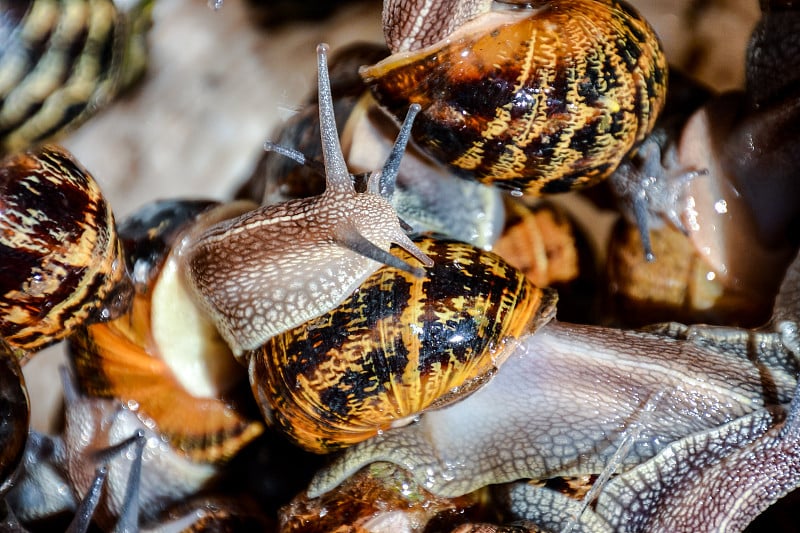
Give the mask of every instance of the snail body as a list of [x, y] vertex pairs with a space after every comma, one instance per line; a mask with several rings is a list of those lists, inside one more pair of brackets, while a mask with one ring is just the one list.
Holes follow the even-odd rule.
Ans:
[[[263, 431], [263, 425], [250, 412], [251, 404], [235, 393], [237, 385], [244, 381], [244, 373], [211, 323], [203, 321], [200, 313], [191, 309], [193, 302], [177, 273], [179, 260], [173, 252], [186, 233], [252, 207], [248, 204], [234, 203], [218, 205], [208, 202], [165, 201], [145, 207], [120, 225], [121, 240], [126, 244], [126, 259], [138, 277], [131, 307], [126, 314], [114, 320], [81, 328], [69, 340], [69, 353], [80, 393], [89, 398], [115, 400], [134, 407], [135, 415], [149, 422], [174, 449], [176, 453], [195, 463], [218, 465], [226, 462]], [[179, 307], [184, 300], [189, 307]]]
[[44, 145], [34, 150], [7, 157], [0, 169], [0, 282], [0, 335], [18, 351], [34, 351], [69, 335], [82, 324], [111, 318], [126, 309], [131, 290], [112, 213], [94, 179], [67, 151], [52, 145]]
[[566, 191], [594, 184], [611, 174], [625, 155], [648, 135], [664, 102], [667, 77], [666, 61], [653, 30], [625, 3], [613, 1], [579, 0], [575, 2], [546, 2], [525, 8], [491, 10], [476, 16], [438, 43], [416, 50], [399, 53], [361, 71], [378, 102], [395, 116], [414, 101], [423, 107], [414, 127], [414, 141], [436, 159], [447, 164], [461, 175], [531, 195]]
[[251, 384], [260, 405], [269, 407], [266, 415], [301, 446], [316, 452], [330, 451], [368, 438], [386, 429], [408, 423], [413, 416], [461, 398], [485, 383], [502, 363], [515, 339], [550, 319], [555, 311], [555, 292], [534, 287], [524, 276], [497, 256], [462, 243], [425, 238], [417, 240], [418, 246], [436, 262], [420, 279], [389, 265], [381, 268], [361, 284], [354, 294], [333, 310], [299, 327], [271, 338], [261, 349], [249, 354]]
[[124, 10], [118, 8], [112, 0], [70, 0], [66, 2], [29, 0], [18, 2], [3, 0], [0, 4], [0, 135], [0, 154], [11, 153], [52, 138], [82, 122], [143, 73], [146, 62], [145, 34], [150, 24], [151, 1], [147, 0], [134, 2]]
[[[350, 293], [382, 263], [391, 264], [418, 274], [420, 270], [390, 254], [388, 250], [392, 243], [399, 244], [425, 266], [432, 262], [420, 252], [403, 231], [398, 218], [388, 199], [393, 193], [398, 168], [416, 109], [412, 107], [396, 144], [383, 169], [370, 175], [366, 193], [357, 193], [341, 152], [335, 120], [327, 68], [326, 46], [321, 44], [318, 48], [320, 120], [326, 175], [326, 190], [321, 195], [262, 207], [232, 220], [222, 222], [212, 227], [187, 246], [185, 253], [186, 277], [200, 304], [212, 317], [218, 328], [237, 356], [262, 344], [268, 338], [286, 329], [296, 326], [333, 307]], [[304, 155], [272, 145], [272, 149], [304, 162]]]

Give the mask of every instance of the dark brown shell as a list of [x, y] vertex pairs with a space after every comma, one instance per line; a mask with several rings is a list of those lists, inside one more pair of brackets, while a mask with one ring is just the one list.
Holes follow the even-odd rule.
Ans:
[[646, 21], [623, 1], [577, 0], [568, 2], [546, 2], [540, 7], [509, 11], [508, 22], [496, 22], [499, 13], [493, 12], [472, 21], [442, 42], [413, 53], [397, 54], [361, 72], [379, 102], [397, 117], [414, 101], [423, 108], [414, 126], [414, 139], [437, 160], [447, 163], [464, 176], [534, 195], [565, 191], [594, 184], [608, 176], [626, 154], [649, 133], [664, 103], [668, 67], [658, 39]]
[[50, 144], [10, 157], [0, 163], [0, 335], [15, 348], [34, 351], [67, 336], [81, 324], [113, 317], [127, 306], [130, 288], [112, 213], [92, 176], [64, 149]]
[[[333, 310], [301, 326], [271, 338], [262, 348], [249, 354], [251, 383], [255, 395], [267, 416], [300, 445], [312, 451], [325, 452], [364, 440], [390, 427], [407, 423], [409, 418], [429, 408], [440, 406], [464, 396], [488, 380], [504, 360], [506, 343], [550, 319], [555, 312], [555, 291], [535, 288], [523, 275], [496, 255], [459, 242], [423, 238], [415, 241], [435, 262], [421, 279], [390, 267], [383, 267], [368, 278], [354, 294]], [[402, 258], [406, 253], [393, 249]]]
[[41, 2], [37, 0], [0, 0], [0, 42], [3, 48], [0, 58], [0, 154], [10, 153], [54, 137], [82, 122], [143, 73], [146, 61], [145, 34], [150, 25], [151, 0], [141, 0], [131, 3], [125, 12], [118, 10], [113, 0], [66, 0], [58, 2]]

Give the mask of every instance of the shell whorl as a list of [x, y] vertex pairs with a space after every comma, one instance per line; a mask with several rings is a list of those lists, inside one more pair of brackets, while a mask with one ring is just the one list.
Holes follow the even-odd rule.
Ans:
[[[421, 279], [391, 267], [381, 267], [337, 307], [314, 320], [269, 339], [264, 346], [249, 356], [251, 387], [265, 414], [302, 447], [320, 454], [367, 439], [382, 430], [406, 423], [417, 413], [458, 400], [484, 384], [511, 353], [514, 340], [552, 319], [557, 296], [554, 290], [536, 288], [518, 271], [498, 256], [463, 243], [426, 237], [414, 241], [436, 261]], [[392, 252], [407, 255], [401, 249]]]
[[131, 289], [112, 213], [94, 179], [68, 152], [56, 146], [45, 145], [37, 149], [6, 158], [0, 166], [0, 314], [0, 333], [12, 347], [34, 351], [67, 336], [84, 323], [112, 318], [128, 305]]
[[625, 155], [651, 131], [666, 98], [667, 62], [655, 33], [641, 16], [623, 1], [574, 0], [570, 2], [535, 2], [531, 7], [495, 10], [469, 21], [445, 39], [415, 52], [399, 53], [361, 71], [376, 100], [395, 117], [413, 101], [423, 106], [414, 126], [414, 141], [435, 159], [446, 164], [460, 175], [531, 195], [556, 193], [591, 185], [609, 176]]
[[[392, 243], [400, 245], [425, 266], [433, 263], [407, 237], [389, 200], [416, 109], [410, 109], [392, 153], [383, 168], [370, 176], [366, 193], [356, 192], [339, 145], [327, 70], [327, 46], [321, 44], [318, 48], [320, 117], [326, 176], [326, 191], [318, 196], [262, 207], [238, 218], [215, 225], [189, 245], [186, 255], [187, 277], [201, 304], [210, 315], [237, 356], [256, 348], [273, 335], [304, 322], [327, 311], [355, 290], [360, 283], [383, 262], [421, 276], [421, 270], [394, 256], [388, 251]], [[266, 145], [303, 163], [306, 158], [292, 150]]]

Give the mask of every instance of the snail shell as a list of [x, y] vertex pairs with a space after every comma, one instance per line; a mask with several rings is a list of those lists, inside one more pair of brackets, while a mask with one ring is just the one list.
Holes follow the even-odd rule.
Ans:
[[81, 324], [112, 318], [126, 308], [131, 290], [112, 213], [93, 178], [68, 152], [56, 146], [46, 145], [37, 149], [8, 157], [0, 163], [0, 300], [0, 335], [16, 349], [34, 351], [69, 335]]
[[423, 107], [413, 129], [414, 140], [436, 159], [453, 167], [459, 174], [531, 195], [565, 191], [594, 184], [611, 174], [625, 155], [649, 133], [664, 102], [667, 78], [667, 63], [655, 33], [629, 5], [615, 1], [579, 0], [567, 2], [543, 2], [527, 8], [490, 11], [471, 20], [440, 42], [414, 52], [400, 53], [361, 71], [379, 103], [396, 116], [414, 102]]
[[145, 34], [150, 25], [151, 0], [136, 0], [123, 12], [110, 0], [72, 0], [68, 2], [29, 0], [16, 1], [2, 0], [0, 4], [0, 143], [0, 153], [10, 153], [51, 138], [82, 122], [143, 73], [146, 61]]
[[[424, 410], [441, 406], [472, 392], [494, 374], [515, 338], [549, 320], [554, 315], [556, 295], [551, 289], [537, 289], [519, 272], [497, 256], [462, 243], [424, 238], [415, 241], [435, 262], [421, 279], [388, 265], [371, 275], [354, 293], [333, 310], [301, 326], [269, 339], [262, 348], [249, 354], [251, 386], [266, 416], [301, 446], [315, 452], [327, 452], [368, 438], [383, 430], [409, 422], [411, 418]], [[393, 249], [399, 256], [408, 255]]]

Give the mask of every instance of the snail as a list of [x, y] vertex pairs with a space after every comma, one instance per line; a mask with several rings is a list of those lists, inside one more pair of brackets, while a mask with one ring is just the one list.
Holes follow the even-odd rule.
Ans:
[[744, 91], [733, 91], [700, 101], [701, 105], [681, 108], [686, 115], [661, 130], [662, 138], [647, 143], [663, 145], [649, 164], [657, 175], [662, 164], [667, 183], [686, 179], [679, 169], [705, 169], [705, 174], [681, 184], [672, 223], [655, 229], [661, 242], [654, 244], [665, 263], [648, 265], [635, 256], [640, 244], [633, 231], [621, 224], [609, 248], [609, 272], [611, 297], [624, 319], [638, 326], [649, 320], [704, 321], [719, 324], [755, 326], [767, 321], [779, 281], [799, 245], [795, 230], [800, 220], [800, 190], [794, 177], [800, 165], [795, 148], [799, 136], [796, 126], [798, 84], [793, 70], [777, 80], [769, 67], [780, 56], [792, 57], [800, 20], [797, 10], [778, 2], [764, 2], [764, 15], [751, 37], [746, 65], [747, 85]]
[[[407, 146], [398, 171], [396, 186], [391, 202], [401, 219], [408, 223], [414, 233], [434, 232], [487, 248], [497, 239], [503, 223], [503, 207], [500, 190], [458, 178], [446, 168], [425, 156], [412, 146]], [[348, 166], [356, 176], [380, 165], [390, 152], [397, 132], [396, 122], [380, 110], [358, 74], [358, 67], [385, 58], [388, 52], [385, 46], [365, 43], [355, 43], [336, 52], [331, 58], [329, 67], [334, 109], [343, 153]], [[268, 205], [276, 202], [316, 195], [325, 190], [324, 175], [312, 162], [322, 156], [318, 107], [315, 94], [302, 109], [282, 126], [276, 137], [277, 143], [303, 153], [311, 164], [301, 165], [274, 152], [266, 152], [250, 178], [236, 196]]]
[[535, 288], [522, 274], [495, 255], [458, 242], [421, 237], [415, 242], [435, 263], [419, 278], [394, 267], [384, 266], [362, 283], [354, 293], [333, 310], [305, 324], [269, 339], [262, 347], [248, 354], [251, 386], [265, 416], [302, 447], [320, 454], [370, 438], [389, 428], [407, 424], [426, 409], [435, 409], [464, 397], [486, 383], [503, 363], [515, 339], [553, 318], [555, 294], [552, 290]]
[[565, 191], [594, 184], [609, 176], [628, 152], [647, 137], [664, 102], [667, 77], [667, 64], [655, 33], [632, 8], [623, 2], [589, 0], [526, 3], [459, 0], [446, 2], [404, 1], [384, 3], [384, 26], [388, 45], [395, 55], [360, 71], [378, 102], [395, 116], [415, 101], [423, 107], [414, 127], [413, 140], [436, 159], [454, 168], [457, 173], [514, 191], [535, 195]]
[[131, 290], [112, 213], [93, 177], [65, 150], [52, 144], [6, 157], [0, 164], [0, 312], [0, 335], [23, 357], [71, 334], [82, 324], [110, 319], [124, 311], [128, 303]]
[[[800, 256], [792, 263], [780, 290], [769, 331], [671, 325], [649, 331], [630, 331], [552, 321], [517, 342], [517, 347], [490, 383], [456, 404], [422, 414], [416, 424], [391, 430], [346, 450], [330, 467], [319, 474], [307, 491], [312, 498], [323, 494], [361, 468], [376, 461], [388, 461], [407, 469], [421, 486], [439, 496], [458, 496], [482, 486], [528, 478], [538, 479], [599, 473], [611, 464], [618, 476], [604, 484], [595, 507], [604, 520], [615, 525], [644, 523], [659, 516], [678, 516], [697, 527], [696, 517], [745, 524], [800, 483], [800, 472], [796, 465], [798, 342], [797, 329]], [[698, 491], [712, 490], [702, 482], [708, 476], [727, 488], [722, 497], [697, 498]], [[549, 514], [554, 507], [528, 505], [528, 519]], [[753, 492], [743, 478], [764, 488]], [[535, 489], [547, 502], [552, 494]], [[628, 453], [617, 453], [627, 439]]]
[[142, 75], [146, 64], [146, 32], [150, 25], [152, 2], [148, 0], [131, 1], [124, 10], [111, 0], [75, 0], [68, 3], [3, 0], [0, 4], [0, 125], [0, 154], [12, 153], [52, 138], [78, 125]]
[[[183, 253], [185, 275], [201, 306], [211, 317], [237, 357], [247, 350], [255, 349], [271, 336], [302, 323], [333, 307], [350, 294], [372, 272], [383, 262], [421, 276], [421, 269], [390, 254], [387, 249], [394, 242], [409, 251], [414, 259], [429, 267], [432, 263], [408, 238], [388, 200], [392, 196], [398, 167], [416, 110], [412, 105], [392, 151], [382, 169], [370, 174], [366, 193], [357, 193], [341, 152], [335, 120], [327, 68], [327, 44], [317, 47], [318, 60], [320, 120], [327, 187], [322, 195], [263, 207], [211, 227], [187, 245]], [[302, 154], [270, 144], [269, 149], [277, 151], [304, 163]]]
[[254, 416], [249, 416], [250, 403], [236, 395], [236, 384], [244, 380], [244, 373], [210, 323], [205, 323], [188, 309], [180, 307], [180, 300], [191, 301], [177, 275], [179, 259], [171, 252], [189, 228], [206, 225], [252, 207], [235, 203], [219, 205], [204, 201], [164, 201], [146, 206], [120, 224], [120, 236], [125, 245], [127, 261], [135, 275], [136, 290], [128, 313], [114, 320], [80, 329], [67, 341], [78, 388], [86, 397], [118, 400], [127, 405], [181, 455], [198, 464], [223, 464], [264, 430]]

